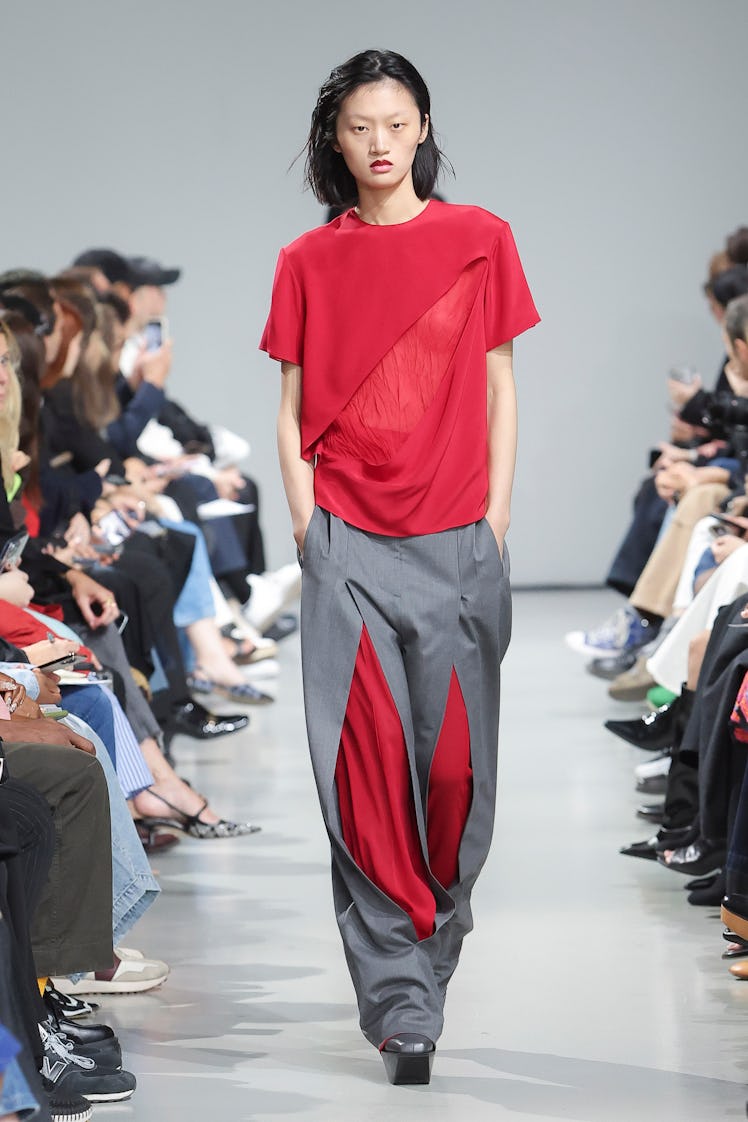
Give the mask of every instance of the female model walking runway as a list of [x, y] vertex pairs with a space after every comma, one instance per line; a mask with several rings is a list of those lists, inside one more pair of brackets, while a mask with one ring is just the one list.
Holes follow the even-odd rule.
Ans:
[[500, 664], [510, 636], [509, 560], [505, 545], [516, 445], [516, 407], [512, 369], [512, 339], [538, 321], [510, 230], [498, 217], [476, 207], [449, 205], [430, 198], [443, 158], [434, 140], [427, 86], [410, 62], [394, 52], [369, 50], [336, 67], [320, 90], [307, 146], [306, 177], [320, 202], [351, 208], [328, 225], [309, 232], [281, 251], [262, 348], [283, 364], [278, 435], [281, 466], [297, 544], [303, 557], [302, 654], [307, 728], [316, 781], [332, 851], [334, 903], [366, 1038], [380, 1050], [392, 1083], [427, 1083], [442, 1024], [446, 986], [457, 964], [463, 937], [472, 928], [470, 893], [489, 850], [495, 803]]

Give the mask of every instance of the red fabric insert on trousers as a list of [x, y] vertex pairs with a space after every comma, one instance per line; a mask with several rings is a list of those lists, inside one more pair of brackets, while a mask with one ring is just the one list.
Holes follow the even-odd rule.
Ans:
[[453, 670], [444, 718], [429, 777], [427, 827], [427, 842], [432, 873], [446, 889], [458, 879], [458, 858], [460, 843], [471, 804], [473, 790], [468, 719], [463, 697], [457, 676]]
[[[418, 836], [410, 771], [401, 720], [369, 635], [364, 626], [356, 660], [336, 765], [336, 782], [344, 841], [359, 868], [379, 889], [410, 915], [419, 941], [433, 935], [436, 906]], [[456, 878], [458, 849], [470, 803], [472, 787], [467, 719], [459, 685], [454, 671], [445, 716], [430, 775], [428, 840], [434, 874], [446, 887]]]

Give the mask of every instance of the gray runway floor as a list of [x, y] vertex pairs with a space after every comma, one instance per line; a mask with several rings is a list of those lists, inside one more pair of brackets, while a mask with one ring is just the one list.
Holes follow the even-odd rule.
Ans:
[[278, 704], [253, 714], [252, 730], [207, 746], [181, 739], [174, 743], [180, 772], [210, 795], [214, 806], [228, 815], [245, 815], [263, 824], [262, 834], [234, 841], [186, 841], [155, 864], [164, 895], [126, 942], [171, 963], [171, 978], [153, 994], [104, 999], [104, 1014], [119, 1030], [128, 1066], [137, 1074], [140, 1086], [130, 1105], [96, 1108], [95, 1117], [134, 1118], [141, 1122], [292, 1122], [421, 1122], [476, 1122], [513, 1118], [593, 1122], [700, 1122], [744, 1118], [748, 1064], [748, 984], [734, 981], [721, 959], [721, 926], [714, 910], [688, 907], [681, 878], [652, 864], [617, 855], [618, 845], [648, 836], [648, 827], [634, 817], [633, 767], [645, 755], [617, 741], [600, 726], [606, 716], [633, 714], [637, 707], [616, 705], [561, 641], [565, 630], [597, 623], [618, 601], [604, 592], [528, 593], [515, 596], [515, 631], [504, 671], [499, 809], [492, 853], [474, 896], [476, 922], [448, 997], [447, 1020], [430, 1088], [393, 1088], [386, 1083], [380, 1058], [361, 1038], [331, 906], [327, 851], [306, 751], [297, 642], [286, 640]]

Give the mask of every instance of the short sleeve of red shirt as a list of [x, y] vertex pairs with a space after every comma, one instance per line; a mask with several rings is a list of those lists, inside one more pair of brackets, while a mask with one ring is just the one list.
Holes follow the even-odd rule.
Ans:
[[534, 304], [511, 229], [505, 222], [489, 257], [485, 296], [484, 316], [486, 351], [491, 350], [511, 340], [538, 323], [540, 318]]
[[305, 303], [301, 287], [284, 250], [280, 251], [273, 284], [271, 310], [262, 338], [260, 347], [274, 359], [302, 366], [305, 321]]

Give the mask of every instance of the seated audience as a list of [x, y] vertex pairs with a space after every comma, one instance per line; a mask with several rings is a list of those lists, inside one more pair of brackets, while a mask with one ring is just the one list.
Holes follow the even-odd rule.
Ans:
[[[100, 264], [84, 261], [52, 278], [21, 268], [0, 275], [0, 876], [0, 1116], [89, 1119], [92, 1102], [127, 1100], [135, 1091], [136, 1078], [123, 1068], [120, 1044], [108, 1025], [83, 1023], [94, 1008], [87, 996], [147, 991], [167, 981], [168, 965], [122, 945], [160, 890], [145, 854], [170, 849], [179, 834], [204, 841], [252, 834], [258, 827], [225, 820], [212, 810], [207, 798], [180, 779], [167, 759], [171, 739], [182, 734], [203, 739], [235, 733], [249, 724], [246, 712], [218, 715], [201, 703], [227, 699], [245, 706], [271, 702], [266, 684], [277, 672], [276, 641], [263, 635], [298, 589], [298, 566], [266, 575], [256, 485], [237, 470], [249, 446], [222, 427], [200, 425], [163, 393], [172, 365], [167, 335], [150, 352], [141, 337], [150, 320], [165, 313], [164, 287], [179, 276], [150, 260], [106, 255]], [[151, 441], [164, 429], [172, 443], [163, 454], [137, 446], [151, 421]], [[211, 518], [204, 505], [221, 498], [237, 503], [231, 517]], [[46, 663], [75, 659], [61, 680]], [[131, 383], [122, 376], [129, 347]]]
[[637, 791], [663, 798], [640, 806], [638, 816], [656, 827], [651, 836], [620, 848], [623, 855], [657, 862], [666, 870], [690, 876], [688, 900], [692, 905], [720, 906], [726, 944], [723, 953], [735, 978], [748, 979], [748, 565], [748, 229], [742, 226], [726, 239], [725, 248], [713, 257], [705, 292], [711, 309], [721, 327], [727, 355], [713, 391], [705, 391], [700, 378], [682, 370], [672, 375], [668, 385], [677, 414], [670, 440], [653, 455], [654, 468], [635, 499], [634, 517], [610, 571], [607, 583], [628, 597], [627, 605], [599, 629], [567, 635], [568, 646], [591, 657], [590, 671], [612, 681], [609, 692], [617, 700], [647, 700], [653, 710], [641, 717], [606, 720], [606, 728], [626, 743], [650, 752], [650, 758], [636, 766]]

